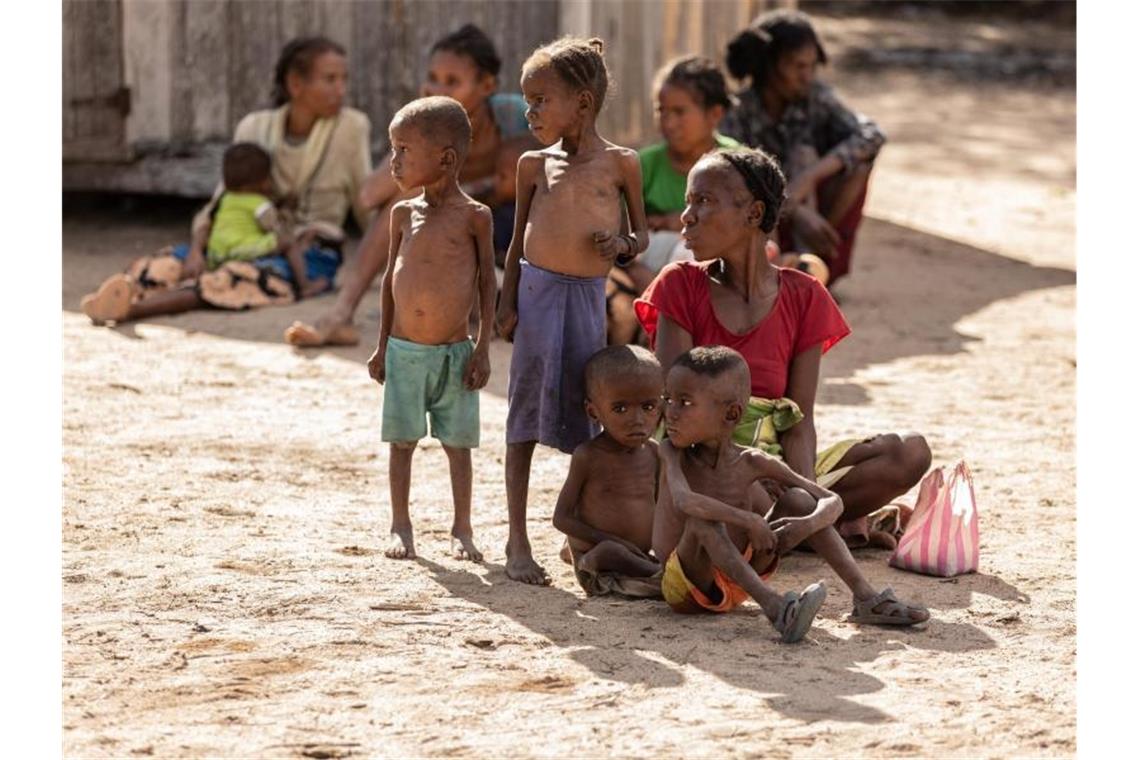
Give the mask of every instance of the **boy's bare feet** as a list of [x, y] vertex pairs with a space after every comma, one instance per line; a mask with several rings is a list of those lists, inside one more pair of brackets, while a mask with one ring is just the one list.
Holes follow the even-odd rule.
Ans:
[[315, 347], [327, 345], [342, 346], [350, 346], [357, 345], [361, 339], [359, 333], [353, 325], [349, 324], [323, 325], [318, 321], [315, 327], [299, 321], [295, 321], [284, 333], [284, 340], [291, 345], [302, 347]]
[[509, 542], [505, 551], [507, 559], [506, 572], [509, 579], [533, 585], [550, 585], [551, 580], [544, 569], [534, 559], [528, 546], [514, 551]]
[[452, 556], [457, 559], [468, 560], [474, 562], [483, 562], [483, 557], [482, 552], [474, 545], [472, 536], [462, 536], [452, 535], [451, 546]]
[[385, 557], [396, 559], [414, 559], [416, 555], [414, 547], [413, 534], [411, 527], [404, 529], [392, 529], [389, 546], [384, 552]]
[[126, 275], [119, 274], [106, 279], [95, 292], [84, 297], [81, 301], [81, 310], [97, 325], [101, 325], [108, 321], [120, 321], [126, 318], [129, 314], [132, 291], [132, 282]]

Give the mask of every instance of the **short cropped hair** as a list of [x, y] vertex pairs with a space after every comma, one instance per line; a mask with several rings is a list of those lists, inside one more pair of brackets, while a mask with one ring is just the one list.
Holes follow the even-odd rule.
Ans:
[[683, 367], [698, 375], [716, 379], [727, 376], [731, 380], [730, 387], [734, 396], [731, 400], [746, 404], [751, 394], [751, 373], [747, 362], [740, 353], [728, 347], [716, 345], [696, 347], [680, 355], [673, 363], [672, 367]]
[[785, 176], [776, 160], [768, 154], [760, 150], [748, 148], [740, 148], [711, 152], [702, 158], [701, 162], [720, 161], [728, 164], [740, 174], [754, 200], [761, 201], [764, 205], [764, 212], [759, 227], [766, 233], [770, 233], [774, 230], [778, 220], [780, 210], [786, 198], [786, 181]]
[[444, 96], [430, 96], [414, 100], [397, 111], [390, 124], [390, 129], [400, 126], [406, 126], [417, 131], [428, 140], [444, 148], [453, 148], [456, 152], [460, 163], [466, 158], [472, 139], [472, 128], [466, 112], [460, 103], [452, 98]]
[[271, 155], [258, 145], [251, 142], [240, 142], [229, 146], [223, 156], [223, 180], [226, 190], [233, 191], [256, 186], [270, 176], [272, 163]]
[[665, 86], [679, 87], [689, 93], [700, 107], [706, 111], [718, 105], [729, 110], [734, 104], [733, 96], [729, 93], [724, 75], [713, 60], [700, 56], [686, 56], [666, 63], [656, 74], [653, 86], [655, 96]]
[[594, 97], [595, 112], [600, 111], [604, 102], [609, 83], [609, 74], [603, 55], [604, 42], [599, 38], [586, 38], [566, 36], [535, 50], [523, 65], [523, 73], [550, 66], [566, 85], [577, 91], [586, 90]]
[[629, 376], [634, 375], [651, 374], [663, 380], [661, 366], [654, 353], [641, 346], [633, 345], [615, 345], [606, 347], [594, 353], [587, 361], [585, 367], [585, 381], [588, 394], [614, 377], [624, 375]]

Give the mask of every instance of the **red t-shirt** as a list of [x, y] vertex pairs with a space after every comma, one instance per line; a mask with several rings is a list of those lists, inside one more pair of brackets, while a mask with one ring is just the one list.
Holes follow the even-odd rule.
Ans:
[[708, 268], [716, 261], [702, 262], [683, 261], [672, 263], [664, 268], [635, 303], [637, 317], [650, 339], [651, 346], [655, 346], [659, 314], [668, 317], [692, 336], [694, 346], [723, 345], [741, 352], [751, 369], [752, 395], [772, 399], [784, 397], [791, 360], [806, 349], [820, 344], [824, 353], [850, 333], [850, 327], [829, 292], [817, 279], [797, 270], [778, 267], [779, 289], [775, 303], [769, 314], [747, 333], [738, 335], [725, 328], [716, 317], [711, 301]]

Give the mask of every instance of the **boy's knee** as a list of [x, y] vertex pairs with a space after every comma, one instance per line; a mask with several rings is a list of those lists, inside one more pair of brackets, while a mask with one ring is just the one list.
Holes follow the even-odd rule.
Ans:
[[776, 502], [775, 513], [778, 516], [793, 517], [809, 515], [816, 509], [817, 499], [801, 487], [791, 487], [786, 490]]
[[414, 450], [418, 446], [418, 441], [404, 441], [400, 442], [391, 442], [390, 446], [395, 451], [405, 452]]

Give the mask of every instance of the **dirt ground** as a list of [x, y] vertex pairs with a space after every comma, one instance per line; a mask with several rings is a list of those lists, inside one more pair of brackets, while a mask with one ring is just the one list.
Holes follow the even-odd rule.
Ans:
[[[586, 599], [557, 555], [560, 537], [549, 523], [567, 459], [549, 450], [535, 455], [529, 528], [537, 556], [553, 574], [553, 588], [529, 588], [507, 581], [503, 571], [506, 518], [502, 480], [507, 347], [495, 345], [493, 382], [482, 398], [484, 446], [475, 455], [475, 529], [489, 559], [479, 566], [446, 558], [450, 502], [443, 451], [430, 442], [416, 456], [412, 494], [419, 560], [395, 563], [379, 554], [387, 530], [387, 452], [378, 439], [381, 389], [366, 378], [368, 348], [298, 351], [279, 342], [283, 326], [324, 309], [329, 299], [245, 314], [202, 312], [111, 329], [91, 327], [78, 310], [78, 297], [135, 256], [183, 236], [188, 218], [153, 211], [70, 213], [64, 217], [64, 751], [67, 756], [649, 756], [1069, 756], [1075, 753], [1075, 518], [1074, 315], [1075, 97], [1071, 87], [966, 82], [934, 74], [893, 70], [883, 75], [831, 72], [849, 101], [876, 117], [891, 138], [877, 166], [853, 276], [837, 290], [855, 333], [827, 356], [817, 415], [821, 442], [879, 431], [922, 430], [940, 466], [965, 458], [973, 469], [981, 514], [981, 570], [976, 574], [942, 581], [890, 569], [884, 551], [859, 553], [871, 581], [927, 603], [934, 617], [925, 631], [903, 632], [848, 625], [850, 596], [814, 556], [792, 556], [773, 581], [784, 590], [824, 577], [832, 590], [814, 630], [801, 646], [781, 646], [755, 605], [717, 617], [676, 617], [662, 603]], [[379, 323], [374, 291], [358, 318], [370, 342]]]

